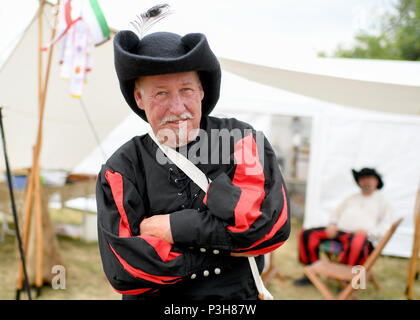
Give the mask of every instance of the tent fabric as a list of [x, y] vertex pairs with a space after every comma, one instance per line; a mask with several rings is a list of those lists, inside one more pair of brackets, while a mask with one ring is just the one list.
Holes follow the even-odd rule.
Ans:
[[[113, 128], [127, 116], [130, 111], [121, 95], [113, 64], [112, 42], [109, 41], [93, 50], [93, 70], [87, 74], [87, 80], [81, 100], [70, 96], [68, 80], [60, 79], [60, 68], [58, 59], [59, 47], [54, 48], [45, 108], [42, 147], [40, 162], [41, 168], [65, 170], [69, 171], [87, 156], [92, 149], [98, 145], [96, 136], [101, 141], [108, 133]], [[38, 36], [36, 17], [32, 22], [13, 52], [0, 71], [0, 104], [5, 107], [3, 111], [5, 131], [12, 170], [32, 166], [32, 151], [35, 144], [38, 124], [38, 90], [37, 77], [38, 71], [37, 56]], [[51, 10], [44, 10], [44, 39], [48, 41], [51, 27], [46, 23], [51, 20]], [[47, 64], [47, 53], [44, 53], [43, 67]], [[0, 161], [0, 170], [4, 170], [4, 164]]]
[[420, 133], [420, 120], [411, 117], [367, 114], [363, 112], [344, 112], [341, 114], [325, 115], [318, 119], [318, 134], [317, 141], [312, 146], [307, 191], [306, 207], [304, 221], [304, 227], [309, 228], [321, 226], [328, 224], [330, 213], [349, 195], [360, 191], [354, 181], [351, 171], [354, 167], [359, 170], [364, 167], [374, 167], [381, 173], [385, 184], [384, 188], [380, 191], [390, 203], [393, 209], [393, 221], [402, 216], [404, 219], [391, 240], [384, 249], [384, 254], [405, 257], [410, 257], [414, 230], [414, 213], [415, 197], [420, 184], [420, 164], [418, 160], [420, 144], [420, 140], [416, 138]]
[[[257, 82], [306, 96], [337, 104], [369, 110], [420, 115], [420, 76], [420, 62], [372, 61], [347, 61], [347, 59], [321, 59], [295, 65], [276, 67], [251, 63], [225, 58], [219, 58], [223, 69]], [[343, 69], [348, 71], [343, 73]]]

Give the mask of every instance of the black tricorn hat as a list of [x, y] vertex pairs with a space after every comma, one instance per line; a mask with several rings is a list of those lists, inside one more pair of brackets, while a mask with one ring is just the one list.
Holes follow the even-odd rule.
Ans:
[[381, 189], [384, 185], [384, 184], [381, 177], [376, 171], [375, 169], [371, 168], [364, 168], [359, 171], [359, 172], [353, 169], [352, 170], [353, 176], [356, 181], [357, 185], [358, 184], [358, 180], [362, 177], [369, 176], [375, 176], [378, 180], [378, 187], [376, 188]]
[[219, 98], [221, 77], [221, 70], [220, 65], [216, 57], [209, 47], [207, 40], [204, 34], [196, 33], [191, 33], [181, 37], [180, 35], [168, 32], [157, 32], [147, 35], [140, 40], [134, 32], [128, 30], [124, 30], [117, 33], [114, 39], [114, 62], [122, 93], [125, 99], [133, 111], [143, 119], [147, 121], [144, 111], [139, 108], [134, 97], [134, 89], [135, 81], [138, 77], [143, 76], [175, 73], [193, 71], [197, 71], [204, 91], [204, 97], [202, 101], [202, 115], [208, 115], [215, 106]]

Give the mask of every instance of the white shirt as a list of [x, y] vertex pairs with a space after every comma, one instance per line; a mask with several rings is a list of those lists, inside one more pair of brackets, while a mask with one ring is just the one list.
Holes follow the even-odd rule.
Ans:
[[372, 195], [366, 196], [361, 193], [354, 194], [345, 199], [333, 212], [330, 219], [330, 223], [335, 223], [337, 228], [342, 231], [349, 232], [354, 232], [359, 229], [367, 230], [369, 240], [376, 246], [379, 241], [385, 234], [391, 225], [392, 209], [389, 203], [380, 192], [376, 191]]

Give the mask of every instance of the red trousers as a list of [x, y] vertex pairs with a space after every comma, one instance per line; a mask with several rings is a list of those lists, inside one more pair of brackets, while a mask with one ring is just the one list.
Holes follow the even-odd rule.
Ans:
[[374, 248], [371, 242], [367, 239], [366, 234], [345, 232], [339, 231], [336, 237], [332, 239], [328, 238], [325, 231], [325, 228], [312, 228], [314, 229], [301, 230], [299, 234], [299, 258], [300, 262], [306, 265], [313, 263], [319, 259], [319, 247], [322, 242], [328, 240], [332, 240], [340, 242], [342, 247], [341, 253], [339, 255], [339, 262], [353, 266], [356, 265], [362, 265]]

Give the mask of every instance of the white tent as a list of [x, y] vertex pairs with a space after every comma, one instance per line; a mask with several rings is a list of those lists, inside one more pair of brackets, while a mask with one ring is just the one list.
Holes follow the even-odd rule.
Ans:
[[[71, 97], [69, 91], [69, 81], [60, 79], [60, 68], [58, 60], [59, 51], [58, 47], [54, 49], [45, 108], [42, 148], [40, 163], [42, 168], [51, 169], [70, 170], [85, 157], [108, 133], [113, 128], [127, 116], [129, 112], [119, 88], [113, 65], [112, 40], [93, 49], [93, 70], [88, 74], [83, 96], [79, 99]], [[37, 20], [35, 17], [26, 30], [18, 44], [0, 70], [0, 105], [4, 106], [4, 124], [10, 163], [13, 169], [32, 166], [32, 149], [35, 144], [38, 120], [37, 50], [38, 40]], [[43, 26], [45, 43], [49, 40], [52, 20], [51, 13], [51, 7], [47, 5], [44, 10]], [[4, 163], [0, 161], [0, 170], [4, 170]], [[43, 63], [44, 69], [46, 65], [47, 52]]]
[[395, 61], [356, 59], [326, 58], [316, 58], [287, 62], [264, 60], [264, 66], [258, 61], [238, 61], [233, 59], [223, 58], [221, 61], [223, 69], [257, 82], [299, 94], [338, 104], [370, 110], [416, 115], [420, 116], [420, 63], [408, 61]]

